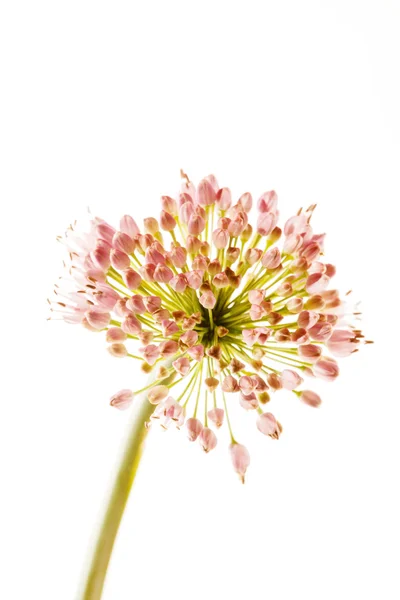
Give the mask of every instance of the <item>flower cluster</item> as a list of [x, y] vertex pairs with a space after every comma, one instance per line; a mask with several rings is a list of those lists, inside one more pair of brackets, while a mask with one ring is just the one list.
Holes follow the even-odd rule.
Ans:
[[[92, 218], [88, 232], [80, 234], [71, 226], [61, 240], [67, 247], [70, 259], [68, 283], [58, 285], [50, 307], [68, 323], [80, 324], [91, 331], [104, 331], [109, 353], [115, 357], [127, 357], [140, 361], [142, 370], [154, 374], [152, 384], [137, 390], [122, 389], [111, 398], [111, 405], [120, 409], [129, 408], [136, 394], [146, 392], [148, 401], [156, 407], [150, 419], [165, 428], [185, 426], [190, 441], [198, 440], [205, 453], [217, 446], [216, 430], [226, 422], [231, 437], [230, 453], [234, 468], [243, 481], [250, 459], [248, 450], [235, 439], [228, 413], [229, 395], [235, 395], [244, 410], [255, 411], [257, 429], [265, 435], [277, 440], [283, 429], [272, 413], [265, 410], [271, 396], [282, 389], [290, 391], [309, 406], [318, 407], [322, 401], [315, 392], [301, 388], [304, 374], [332, 381], [340, 374], [335, 357], [345, 357], [356, 351], [363, 336], [359, 330], [345, 320], [344, 303], [335, 289], [329, 289], [336, 267], [322, 261], [325, 235], [313, 233], [310, 223], [315, 204], [289, 218], [282, 229], [278, 226], [278, 198], [274, 191], [266, 192], [258, 199], [255, 227], [248, 222], [253, 203], [251, 193], [244, 193], [235, 204], [227, 187], [220, 188], [213, 174], [205, 178], [196, 187], [182, 172], [182, 186], [177, 198], [162, 195], [159, 219], [148, 217], [140, 229], [131, 216], [123, 216], [117, 230], [102, 219]], [[134, 354], [131, 343], [139, 343]]]

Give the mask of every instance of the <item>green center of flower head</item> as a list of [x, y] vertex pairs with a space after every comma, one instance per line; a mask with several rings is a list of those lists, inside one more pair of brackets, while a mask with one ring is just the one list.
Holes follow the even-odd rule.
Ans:
[[[190, 441], [198, 440], [206, 453], [217, 445], [216, 431], [226, 420], [231, 438], [230, 452], [234, 468], [243, 480], [250, 459], [247, 449], [235, 439], [228, 409], [236, 394], [242, 409], [255, 412], [258, 431], [277, 440], [283, 428], [274, 415], [263, 408], [279, 390], [289, 390], [311, 407], [322, 402], [316, 392], [299, 389], [306, 374], [332, 382], [340, 372], [333, 356], [345, 357], [356, 351], [362, 337], [361, 331], [345, 321], [348, 311], [337, 290], [329, 288], [336, 267], [321, 261], [325, 236], [313, 233], [310, 222], [315, 205], [287, 220], [282, 231], [278, 225], [277, 194], [267, 191], [258, 200], [255, 227], [249, 222], [253, 201], [250, 193], [245, 193], [233, 205], [230, 190], [219, 186], [213, 175], [203, 179], [196, 188], [183, 173], [182, 189], [177, 198], [162, 196], [160, 219], [146, 218], [142, 230], [129, 215], [122, 218], [118, 230], [101, 219], [92, 219], [90, 232], [80, 235], [70, 227], [64, 241], [69, 251], [72, 288], [62, 290], [58, 286], [52, 307], [68, 323], [81, 323], [91, 331], [105, 331], [110, 353], [117, 357], [127, 357], [140, 361], [143, 372], [153, 372], [153, 382], [136, 390], [124, 389], [112, 396], [111, 405], [121, 409], [130, 406], [136, 394], [145, 393], [155, 408], [150, 422], [159, 422], [163, 428], [185, 425]], [[232, 400], [227, 401], [226, 394], [232, 394]]]

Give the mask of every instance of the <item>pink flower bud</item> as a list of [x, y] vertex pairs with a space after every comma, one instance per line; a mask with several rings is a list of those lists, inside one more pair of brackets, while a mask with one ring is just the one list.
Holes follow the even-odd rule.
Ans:
[[231, 199], [231, 192], [228, 187], [227, 189], [226, 187], [219, 190], [218, 190], [216, 198], [216, 203], [218, 207], [221, 211], [225, 211], [229, 209], [231, 205], [232, 200]]
[[239, 213], [237, 217], [231, 221], [228, 227], [228, 231], [229, 235], [233, 237], [237, 237], [241, 235], [247, 225], [247, 216], [243, 213]]
[[128, 269], [130, 264], [130, 259], [128, 255], [124, 252], [120, 251], [121, 250], [112, 249], [110, 253], [110, 259], [112, 267], [117, 270], [121, 270]]
[[243, 339], [248, 346], [252, 347], [258, 340], [259, 332], [255, 329], [245, 329], [242, 331], [242, 335]]
[[192, 202], [185, 202], [180, 206], [179, 211], [179, 218], [183, 223], [188, 224], [190, 218], [194, 213], [194, 206]]
[[106, 312], [101, 312], [98, 310], [93, 309], [86, 311], [85, 316], [86, 320], [93, 329], [97, 330], [101, 330], [108, 326], [110, 321], [111, 317], [110, 313]]
[[154, 333], [149, 331], [141, 331], [138, 335], [139, 338], [142, 343], [146, 345], [150, 344], [154, 337]]
[[226, 251], [226, 257], [227, 263], [228, 265], [232, 265], [239, 258], [240, 254], [240, 249], [237, 247], [229, 247]]
[[157, 385], [150, 389], [148, 393], [148, 399], [151, 404], [156, 405], [158, 404], [167, 397], [169, 392], [169, 388], [167, 386], [163, 385]]
[[291, 335], [291, 340], [295, 343], [300, 344], [304, 344], [308, 342], [309, 340], [309, 333], [303, 328], [298, 328], [298, 329], [294, 331]]
[[269, 436], [274, 439], [279, 439], [280, 435], [282, 431], [282, 428], [280, 424], [276, 419], [272, 413], [267, 412], [260, 415], [259, 416], [256, 423], [257, 427], [261, 433]]
[[214, 295], [211, 291], [206, 292], [200, 296], [199, 301], [202, 306], [207, 309], [212, 309], [214, 308], [216, 303], [216, 299]]
[[126, 307], [127, 298], [120, 298], [116, 303], [114, 307], [114, 311], [119, 317], [123, 317], [129, 315], [131, 311]]
[[277, 218], [275, 213], [269, 213], [263, 212], [265, 213], [260, 213], [257, 219], [257, 233], [263, 236], [267, 236], [271, 233], [275, 226], [277, 222]]
[[197, 200], [200, 205], [203, 206], [214, 204], [216, 200], [216, 192], [211, 184], [208, 180], [204, 179], [199, 184], [197, 190]]
[[140, 234], [140, 231], [136, 223], [132, 217], [128, 215], [126, 215], [121, 218], [120, 223], [120, 228], [121, 232], [126, 234], [132, 238], [136, 235]]
[[176, 200], [168, 196], [162, 196], [161, 199], [161, 205], [163, 210], [169, 213], [174, 216], [177, 216], [177, 210], [178, 212]]
[[228, 375], [223, 379], [222, 384], [222, 390], [227, 393], [234, 393], [238, 392], [240, 388], [239, 387], [238, 381], [232, 376]]
[[169, 213], [164, 210], [162, 210], [160, 216], [160, 224], [162, 229], [166, 231], [172, 231], [176, 226], [176, 222], [173, 216]]
[[248, 265], [252, 266], [257, 263], [260, 258], [261, 258], [262, 252], [260, 249], [255, 248], [251, 248], [246, 251], [245, 256], [245, 261]]
[[109, 328], [106, 334], [106, 341], [110, 343], [115, 342], [122, 342], [126, 340], [127, 336], [125, 332], [119, 327], [112, 327], [110, 328]]
[[308, 362], [315, 362], [320, 357], [322, 352], [322, 348], [318, 346], [311, 344], [305, 344], [298, 347], [298, 353], [300, 357], [307, 359]]
[[121, 410], [126, 410], [131, 404], [133, 400], [133, 392], [128, 389], [122, 389], [111, 397], [110, 401], [110, 405]]
[[310, 241], [305, 244], [304, 244], [301, 250], [300, 255], [304, 258], [305, 258], [308, 263], [311, 263], [320, 255], [321, 251], [320, 246], [315, 242]]
[[207, 414], [209, 419], [216, 428], [220, 428], [222, 426], [224, 418], [224, 410], [220, 408], [214, 408], [210, 410], [209, 410]]
[[301, 312], [300, 313], [298, 317], [298, 323], [299, 327], [306, 329], [312, 328], [319, 320], [319, 314], [313, 311], [309, 311], [305, 310]]
[[289, 218], [285, 224], [284, 229], [284, 233], [287, 237], [293, 234], [301, 234], [305, 232], [308, 225], [308, 218], [305, 213], [301, 213], [301, 214], [293, 216], [294, 217]]
[[313, 365], [313, 371], [316, 376], [324, 380], [328, 381], [332, 381], [336, 379], [339, 374], [339, 368], [335, 360], [331, 358], [326, 357], [322, 357]]
[[178, 351], [179, 350], [179, 346], [177, 342], [173, 340], [166, 340], [168, 341], [161, 342], [159, 346], [160, 353], [163, 358], [170, 358], [175, 355]]
[[186, 425], [185, 423], [187, 430], [188, 438], [190, 441], [194, 441], [197, 439], [201, 432], [203, 428], [203, 426], [200, 420], [196, 418], [190, 418], [186, 420]]
[[166, 319], [162, 321], [162, 326], [163, 336], [166, 337], [170, 336], [179, 331], [179, 327], [177, 325], [173, 320], [168, 320]]
[[292, 234], [286, 238], [283, 247], [283, 252], [286, 254], [292, 255], [296, 253], [301, 247], [303, 243], [303, 239], [301, 235]]
[[99, 310], [103, 310], [103, 312], [107, 312], [114, 309], [115, 306], [119, 299], [119, 294], [114, 290], [106, 284], [97, 284], [96, 292], [92, 295], [94, 296]]
[[182, 273], [181, 273], [176, 276], [172, 278], [169, 282], [170, 287], [175, 291], [179, 293], [183, 293], [186, 290], [187, 286], [187, 281], [186, 276]]
[[239, 379], [239, 386], [241, 391], [245, 396], [250, 394], [257, 388], [258, 382], [255, 378], [248, 376], [241, 376]]
[[289, 312], [296, 314], [300, 313], [302, 311], [303, 307], [303, 299], [301, 298], [291, 298], [286, 304], [286, 308], [287, 308]]
[[252, 195], [248, 192], [246, 192], [239, 198], [238, 203], [240, 205], [244, 212], [248, 213], [251, 210], [253, 202], [252, 199]]
[[167, 283], [173, 278], [173, 274], [172, 270], [168, 267], [162, 264], [157, 264], [153, 276], [155, 281], [161, 283]]
[[151, 246], [146, 249], [145, 256], [145, 262], [148, 264], [160, 265], [159, 264], [165, 265], [166, 260], [164, 254], [162, 253], [157, 245], [153, 243]]
[[106, 244], [100, 244], [98, 243], [96, 247], [90, 254], [90, 256], [96, 268], [105, 271], [110, 267], [110, 247]]
[[230, 445], [229, 449], [233, 467], [235, 471], [239, 476], [243, 484], [245, 481], [245, 474], [248, 467], [250, 463], [250, 456], [247, 448], [243, 445], [235, 442]]
[[283, 388], [292, 391], [301, 384], [303, 380], [298, 373], [292, 370], [288, 369], [284, 369], [280, 374], [280, 378]]
[[332, 336], [333, 328], [331, 324], [327, 322], [320, 321], [312, 327], [307, 330], [311, 338], [316, 341], [326, 341]]
[[148, 296], [143, 298], [143, 301], [146, 308], [149, 313], [153, 313], [160, 309], [161, 308], [161, 304], [162, 302], [160, 297], [156, 296]]
[[333, 332], [327, 344], [327, 346], [330, 351], [334, 356], [343, 357], [348, 356], [355, 351], [358, 342], [354, 332], [347, 330], [340, 330], [338, 329]]
[[190, 271], [186, 273], [186, 277], [189, 287], [196, 290], [199, 289], [202, 283], [203, 279], [204, 272], [201, 270], [193, 270], [195, 271]]
[[242, 392], [239, 397], [239, 402], [240, 406], [246, 410], [254, 410], [258, 408], [259, 407], [259, 403], [256, 395], [257, 394], [253, 393], [246, 396]]
[[188, 235], [186, 239], [186, 247], [187, 251], [191, 254], [196, 254], [200, 250], [202, 243], [198, 238], [192, 235]]
[[259, 212], [263, 213], [276, 212], [277, 207], [278, 199], [277, 195], [275, 191], [270, 191], [264, 193], [259, 199], [257, 203], [257, 208]]
[[156, 268], [155, 264], [149, 263], [144, 265], [139, 269], [139, 270], [142, 277], [145, 281], [149, 282], [153, 282], [154, 280], [154, 276], [155, 268]]
[[190, 216], [188, 223], [188, 230], [190, 234], [195, 235], [199, 235], [204, 231], [205, 227], [205, 219], [200, 216], [196, 214], [194, 214]]
[[159, 309], [152, 313], [153, 320], [157, 323], [161, 325], [162, 321], [170, 318], [170, 312], [166, 309]]
[[259, 290], [255, 289], [250, 291], [249, 290], [248, 296], [249, 302], [253, 305], [260, 305], [263, 300], [264, 300], [265, 296], [265, 290]]
[[273, 391], [277, 391], [283, 388], [282, 387], [281, 377], [278, 374], [274, 373], [269, 373], [267, 376], [267, 380], [268, 384]]
[[131, 314], [126, 317], [125, 318], [122, 323], [121, 326], [124, 332], [131, 335], [135, 336], [139, 334], [141, 330], [141, 324], [135, 316]]
[[229, 235], [227, 231], [223, 229], [219, 228], [218, 228], [213, 232], [212, 237], [212, 239], [214, 244], [217, 249], [222, 249], [226, 247], [228, 243], [229, 239]]
[[320, 396], [314, 392], [310, 390], [304, 390], [300, 392], [300, 397], [303, 402], [312, 407], [318, 407], [320, 406], [322, 401], [321, 400]]
[[124, 344], [122, 343], [112, 343], [107, 349], [112, 356], [120, 358], [126, 357], [128, 353], [126, 348]]
[[328, 263], [327, 265], [326, 263], [326, 269], [325, 274], [330, 278], [332, 278], [336, 273], [336, 267], [333, 265]]
[[186, 332], [180, 336], [180, 341], [187, 346], [190, 347], [194, 346], [198, 340], [198, 333], [195, 331], [191, 330]]
[[141, 284], [142, 280], [140, 276], [137, 272], [130, 268], [129, 268], [124, 271], [123, 270], [122, 276], [125, 284], [128, 289], [133, 290], [137, 289]]
[[274, 247], [267, 251], [262, 258], [261, 261], [262, 266], [268, 269], [274, 269], [278, 267], [281, 263], [281, 256], [280, 252], [278, 248]]
[[230, 286], [229, 280], [226, 274], [227, 273], [221, 272], [223, 273], [219, 273], [214, 276], [212, 282], [215, 287], [219, 289]]
[[318, 273], [313, 273], [307, 278], [306, 287], [306, 291], [310, 294], [319, 294], [325, 290], [329, 284], [330, 280], [328, 276], [324, 274]]
[[130, 236], [125, 233], [121, 232], [116, 232], [113, 237], [112, 244], [114, 249], [118, 250], [127, 254], [133, 254], [136, 245], [134, 241]]
[[96, 228], [97, 230], [97, 234], [100, 239], [105, 241], [108, 243], [107, 244], [111, 245], [113, 236], [115, 232], [115, 230], [112, 226], [107, 223], [103, 221], [103, 222], [99, 223]]
[[144, 219], [144, 228], [146, 232], [152, 235], [153, 235], [159, 231], [159, 227], [158, 223], [156, 219], [152, 217], [149, 217]]
[[202, 344], [198, 344], [188, 348], [187, 351], [190, 357], [197, 361], [201, 361], [203, 359], [204, 355], [204, 347]]
[[207, 453], [216, 447], [217, 443], [217, 438], [214, 432], [208, 427], [204, 427], [201, 432], [198, 438], [200, 444], [203, 450]]
[[209, 259], [204, 256], [200, 254], [195, 256], [192, 262], [192, 269], [195, 270], [199, 270], [206, 271], [208, 268], [209, 263]]
[[133, 295], [128, 301], [127, 299], [126, 307], [132, 312], [136, 314], [142, 314], [146, 312], [146, 308], [144, 304], [143, 297], [140, 295]]
[[188, 358], [184, 357], [180, 357], [172, 363], [172, 364], [174, 368], [182, 377], [186, 376], [189, 373], [190, 369], [190, 362]]
[[187, 257], [187, 253], [186, 249], [180, 246], [174, 246], [171, 250], [169, 254], [170, 259], [172, 263], [175, 267], [182, 268], [185, 266]]

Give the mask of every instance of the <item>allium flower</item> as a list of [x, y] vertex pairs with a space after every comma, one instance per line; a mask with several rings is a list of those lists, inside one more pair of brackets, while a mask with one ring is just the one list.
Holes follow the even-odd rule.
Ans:
[[247, 448], [235, 439], [233, 422], [229, 417], [229, 406], [235, 399], [245, 411], [254, 411], [255, 431], [278, 440], [283, 429], [276, 416], [263, 408], [276, 393], [291, 392], [309, 406], [318, 407], [322, 401], [315, 392], [301, 389], [305, 375], [333, 381], [340, 372], [335, 357], [344, 357], [356, 351], [363, 336], [346, 318], [344, 305], [337, 290], [329, 288], [336, 269], [323, 261], [324, 234], [316, 234], [310, 225], [315, 205], [300, 211], [279, 227], [278, 197], [274, 191], [264, 193], [258, 200], [252, 226], [249, 215], [253, 203], [251, 194], [246, 192], [233, 204], [230, 189], [218, 185], [215, 176], [209, 175], [196, 186], [182, 172], [182, 185], [178, 197], [162, 196], [160, 218], [148, 217], [141, 229], [131, 216], [123, 216], [117, 229], [99, 218], [92, 218], [87, 233], [79, 234], [75, 226], [68, 229], [63, 240], [70, 257], [69, 277], [56, 287], [51, 307], [68, 323], [80, 324], [91, 331], [103, 331], [111, 356], [138, 360], [145, 374], [153, 370], [153, 382], [139, 389], [118, 391], [111, 399], [111, 405], [122, 410], [129, 407], [138, 393], [146, 392], [148, 400], [155, 407], [149, 423], [159, 423], [163, 429], [185, 426], [188, 438], [208, 453], [217, 446], [217, 431], [226, 425], [230, 434], [229, 450], [234, 469], [243, 482], [250, 458]]

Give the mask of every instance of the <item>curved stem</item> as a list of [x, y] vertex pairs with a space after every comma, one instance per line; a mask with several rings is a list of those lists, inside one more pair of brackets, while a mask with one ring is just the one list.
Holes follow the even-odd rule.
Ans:
[[[109, 563], [120, 524], [133, 482], [137, 473], [144, 446], [144, 442], [148, 432], [145, 424], [149, 419], [154, 409], [147, 399], [147, 393], [134, 398], [134, 406], [128, 433], [105, 509], [94, 543], [89, 555], [89, 560], [85, 570], [82, 585], [77, 596], [77, 600], [100, 600]], [[154, 380], [154, 375], [150, 378]]]

